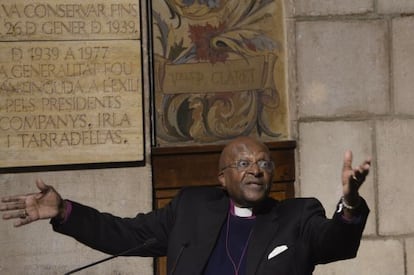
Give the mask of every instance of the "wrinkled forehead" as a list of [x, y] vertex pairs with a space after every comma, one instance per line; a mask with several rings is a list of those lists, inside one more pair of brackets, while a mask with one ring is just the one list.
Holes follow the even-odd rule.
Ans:
[[269, 158], [269, 151], [267, 147], [259, 143], [239, 143], [241, 144], [236, 144], [230, 148], [229, 152], [227, 157], [231, 159], [236, 160], [244, 157], [245, 158]]
[[223, 151], [221, 155], [220, 162], [220, 167], [223, 167], [230, 162], [241, 159], [245, 158], [250, 159], [270, 159], [270, 155], [269, 150], [264, 144], [254, 139], [248, 138], [238, 138], [226, 146]]
[[231, 162], [244, 158], [256, 160], [263, 159], [270, 159], [270, 155], [269, 150], [267, 146], [261, 142], [253, 138], [249, 137], [240, 137], [235, 139], [231, 142], [225, 146], [220, 156], [219, 165], [220, 170]]

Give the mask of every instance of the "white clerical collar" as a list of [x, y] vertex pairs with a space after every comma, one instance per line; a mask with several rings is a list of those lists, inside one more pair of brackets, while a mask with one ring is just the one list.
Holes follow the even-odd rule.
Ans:
[[235, 206], [234, 207], [234, 212], [235, 216], [242, 217], [249, 217], [253, 216], [253, 213], [252, 208], [243, 208]]
[[232, 200], [230, 200], [230, 213], [234, 215], [234, 216], [246, 218], [247, 217], [254, 217], [252, 208], [244, 208], [236, 206]]

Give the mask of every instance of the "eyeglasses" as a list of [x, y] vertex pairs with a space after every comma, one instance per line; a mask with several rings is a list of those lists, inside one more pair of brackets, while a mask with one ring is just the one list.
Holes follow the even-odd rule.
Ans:
[[239, 171], [245, 171], [250, 168], [253, 164], [257, 164], [258, 168], [267, 172], [272, 172], [274, 168], [274, 162], [270, 160], [259, 160], [255, 162], [247, 160], [237, 160], [237, 161], [226, 166], [221, 169], [221, 171], [223, 171], [228, 168], [235, 168]]

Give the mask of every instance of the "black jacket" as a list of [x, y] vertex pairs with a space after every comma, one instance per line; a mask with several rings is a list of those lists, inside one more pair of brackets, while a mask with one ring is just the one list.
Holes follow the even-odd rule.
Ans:
[[[174, 269], [175, 275], [191, 275], [201, 274], [213, 249], [221, 228], [226, 219], [229, 206], [229, 199], [226, 192], [218, 188], [209, 187], [185, 188], [164, 208], [153, 211], [147, 214], [139, 214], [134, 218], [119, 218], [107, 213], [101, 213], [92, 208], [72, 202], [73, 208], [69, 218], [63, 225], [53, 219], [51, 222], [55, 231], [68, 235], [93, 248], [109, 254], [116, 254], [154, 238], [158, 240], [153, 244], [130, 254], [141, 256], [168, 256], [168, 275]], [[341, 217], [341, 213], [336, 213], [332, 219], [327, 219], [323, 208], [318, 200], [310, 198], [289, 199], [281, 202], [268, 198], [255, 213], [257, 217], [247, 252], [247, 275], [275, 275], [312, 274], [315, 265], [355, 257], [359, 246], [361, 237], [369, 211], [364, 200], [360, 207], [357, 220], [350, 223], [344, 221]], [[280, 249], [284, 250], [279, 254], [275, 253]]]

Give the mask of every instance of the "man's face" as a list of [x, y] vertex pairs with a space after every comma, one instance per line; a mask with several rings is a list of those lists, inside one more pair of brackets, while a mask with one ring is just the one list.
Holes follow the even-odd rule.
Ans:
[[237, 139], [226, 147], [222, 154], [220, 165], [219, 181], [226, 190], [237, 206], [242, 207], [253, 207], [266, 198], [269, 192], [273, 175], [273, 166], [268, 167], [270, 156], [267, 147], [261, 143], [253, 139], [244, 137]]

